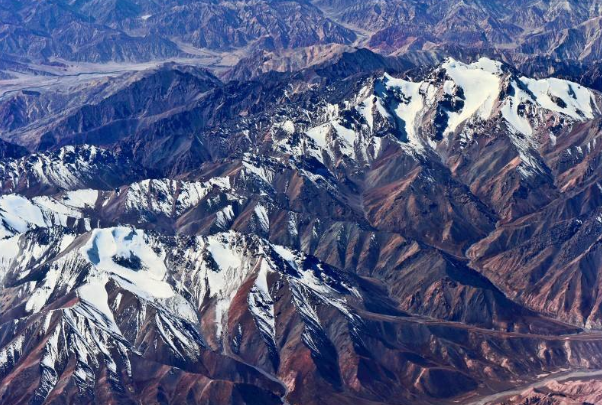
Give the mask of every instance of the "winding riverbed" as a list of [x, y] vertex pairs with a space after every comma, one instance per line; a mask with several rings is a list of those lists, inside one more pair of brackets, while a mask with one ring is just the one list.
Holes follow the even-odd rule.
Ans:
[[549, 382], [554, 381], [560, 382], [575, 378], [589, 377], [602, 376], [602, 370], [582, 370], [580, 371], [573, 371], [554, 373], [542, 379], [526, 385], [489, 395], [474, 401], [466, 403], [465, 405], [487, 405], [499, 400], [520, 394], [525, 391], [534, 388], [540, 388], [544, 386]]

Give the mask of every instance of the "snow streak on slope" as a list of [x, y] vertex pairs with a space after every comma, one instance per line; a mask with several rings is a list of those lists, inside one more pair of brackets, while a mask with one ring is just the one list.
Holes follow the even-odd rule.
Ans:
[[[387, 91], [392, 92], [399, 92], [401, 100], [395, 109], [394, 112], [399, 119], [404, 123], [404, 128], [409, 144], [414, 146], [417, 150], [423, 150], [422, 140], [418, 136], [418, 128], [421, 116], [424, 112], [425, 105], [433, 96], [434, 88], [427, 83], [423, 82], [416, 83], [395, 78], [385, 73], [383, 80]], [[386, 117], [389, 116], [380, 99], [377, 100], [378, 111]]]
[[273, 271], [266, 261], [262, 261], [261, 265], [254, 284], [249, 293], [248, 300], [249, 308], [256, 322], [258, 329], [266, 341], [270, 348], [274, 347], [276, 343], [276, 332], [274, 308], [274, 304], [269, 291], [268, 276]]
[[527, 115], [526, 106], [532, 101], [529, 94], [516, 82], [510, 83], [511, 93], [502, 106], [501, 111], [502, 116], [509, 125], [509, 129], [513, 130], [528, 136], [531, 136], [533, 131], [530, 121]]
[[[20, 159], [11, 159], [0, 162], [0, 186], [5, 190], [14, 190], [20, 187], [55, 187], [66, 190], [74, 190], [88, 187], [86, 182], [98, 182], [98, 172], [109, 169], [118, 162], [118, 158], [112, 153], [94, 146], [84, 145], [82, 146], [67, 146], [53, 152], [33, 154]], [[123, 161], [118, 165], [125, 166], [127, 161]]]
[[131, 184], [127, 190], [126, 205], [126, 209], [137, 212], [143, 211], [147, 211], [158, 214], [164, 214], [167, 216], [178, 216], [188, 209], [196, 205], [215, 187], [222, 192], [226, 192], [230, 190], [229, 178], [214, 178], [206, 182], [189, 182], [165, 179], [147, 180]]

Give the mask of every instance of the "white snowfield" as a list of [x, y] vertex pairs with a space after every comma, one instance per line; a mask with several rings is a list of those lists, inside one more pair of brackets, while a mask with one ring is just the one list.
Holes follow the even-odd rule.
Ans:
[[0, 239], [5, 239], [38, 227], [44, 228], [56, 225], [67, 226], [68, 218], [85, 218], [80, 209], [94, 206], [98, 196], [98, 190], [79, 190], [65, 193], [62, 199], [56, 199], [52, 197], [36, 197], [31, 200], [19, 195], [13, 194], [0, 196]]
[[[454, 132], [460, 124], [474, 116], [483, 120], [488, 119], [491, 115], [496, 99], [499, 94], [501, 82], [500, 78], [501, 74], [501, 64], [487, 59], [483, 59], [473, 64], [467, 65], [451, 59], [441, 66], [452, 80], [445, 83], [454, 88], [458, 88], [463, 91], [464, 105], [462, 109], [458, 112], [450, 113], [446, 133]], [[444, 90], [447, 90], [444, 85]]]
[[[92, 231], [86, 244], [79, 249], [79, 253], [89, 262], [93, 265], [92, 277], [108, 274], [124, 287], [138, 295], [150, 300], [155, 298], [159, 299], [172, 297], [174, 292], [169, 284], [164, 281], [167, 274], [167, 269], [164, 263], [165, 254], [162, 250], [158, 252], [152, 249], [150, 238], [145, 235], [144, 231], [137, 230], [125, 227], [117, 227], [106, 229], [96, 229]], [[125, 264], [119, 263], [131, 263], [131, 267]]]

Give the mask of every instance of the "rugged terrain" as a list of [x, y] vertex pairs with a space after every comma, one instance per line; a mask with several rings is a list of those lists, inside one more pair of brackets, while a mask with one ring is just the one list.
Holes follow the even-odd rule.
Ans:
[[507, 0], [479, 1], [371, 0], [359, 2], [355, 0], [250, 0], [241, 1], [185, 0], [159, 2], [148, 0], [44, 0], [4, 1], [0, 7], [0, 79], [17, 80], [28, 74], [56, 75], [57, 71], [98, 63], [151, 63], [159, 60], [190, 59], [203, 66], [242, 69], [253, 75], [272, 70], [291, 71], [319, 63], [335, 55], [361, 47], [386, 55], [400, 56], [421, 64], [440, 60], [445, 56], [489, 55], [544, 76], [570, 67], [573, 74], [596, 65], [602, 52], [600, 29], [602, 3], [598, 0], [585, 2], [574, 0]]
[[293, 72], [266, 72], [251, 80], [224, 80], [200, 67], [173, 62], [90, 78], [61, 80], [6, 92], [0, 99], [0, 275], [0, 394], [3, 403], [148, 403], [439, 404], [475, 401], [492, 393], [526, 385], [544, 375], [565, 370], [594, 370], [602, 368], [602, 316], [600, 293], [602, 217], [600, 93], [575, 82], [555, 78], [531, 79], [510, 65], [484, 58], [466, 64], [449, 57], [432, 69], [414, 69], [411, 62], [360, 51]]

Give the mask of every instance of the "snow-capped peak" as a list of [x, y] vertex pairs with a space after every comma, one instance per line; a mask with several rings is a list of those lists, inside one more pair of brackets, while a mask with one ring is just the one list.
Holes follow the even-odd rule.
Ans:
[[486, 57], [481, 57], [478, 61], [471, 63], [467, 64], [457, 60], [452, 57], [448, 57], [442, 65], [442, 68], [449, 72], [455, 70], [481, 70], [498, 76], [503, 74], [503, 65], [500, 61], [496, 61]]
[[518, 76], [500, 62], [487, 58], [482, 58], [472, 63], [464, 63], [449, 57], [442, 65], [420, 80], [398, 78], [386, 73], [361, 90], [355, 99], [349, 100], [323, 114], [328, 120], [306, 129], [305, 135], [310, 141], [309, 153], [322, 160], [322, 150], [332, 157], [339, 152], [361, 162], [375, 158], [379, 151], [384, 136], [393, 141], [398, 141], [401, 147], [413, 153], [423, 154], [428, 146], [434, 149], [440, 141], [457, 133], [472, 137], [471, 126], [484, 122], [503, 123], [511, 132], [531, 136], [533, 132], [546, 130], [548, 123], [560, 119], [569, 122], [583, 121], [594, 118], [599, 112], [596, 102], [596, 96], [591, 90], [572, 82], [555, 78], [535, 79]]

